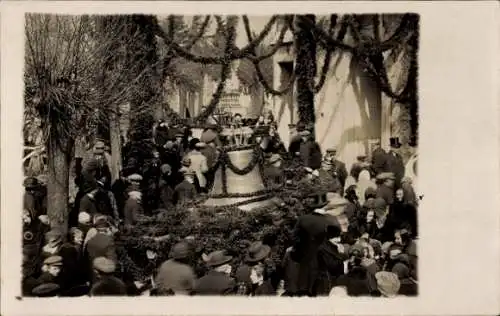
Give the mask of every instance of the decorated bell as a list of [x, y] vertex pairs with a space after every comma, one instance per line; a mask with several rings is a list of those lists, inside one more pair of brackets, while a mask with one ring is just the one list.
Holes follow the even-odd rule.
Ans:
[[261, 173], [262, 167], [262, 157], [259, 145], [255, 145], [224, 151], [220, 154], [218, 168], [215, 174], [214, 184], [205, 205], [213, 207], [222, 206], [236, 206], [243, 210], [250, 210], [259, 207], [264, 207], [273, 203], [269, 194], [265, 187]]

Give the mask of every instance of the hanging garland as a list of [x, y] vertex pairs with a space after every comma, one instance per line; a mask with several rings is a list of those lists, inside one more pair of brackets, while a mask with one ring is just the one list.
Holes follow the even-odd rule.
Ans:
[[225, 54], [224, 56], [215, 57], [197, 56], [193, 54], [173, 41], [158, 24], [156, 20], [155, 33], [169, 45], [171, 45], [173, 51], [179, 56], [192, 62], [206, 64], [225, 64], [233, 60], [248, 57], [270, 32], [272, 27], [277, 20], [277, 16], [274, 14], [259, 35], [251, 42], [248, 45], [241, 49], [236, 48], [233, 42], [229, 47], [225, 47], [229, 50], [229, 54]]
[[[313, 93], [318, 93], [323, 86], [326, 80], [326, 76], [330, 68], [331, 60], [335, 48], [329, 45], [326, 49], [325, 59], [318, 84], [314, 86]], [[342, 42], [344, 39], [348, 29], [348, 24], [347, 19], [343, 19], [337, 38], [337, 41]], [[333, 30], [336, 25], [337, 16], [333, 14], [331, 18], [330, 29], [330, 35], [333, 36]]]
[[[227, 58], [226, 63], [222, 64], [221, 73], [221, 77], [218, 85], [216, 90], [212, 96], [210, 103], [206, 106], [205, 110], [192, 120], [195, 122], [201, 122], [207, 119], [215, 110], [218, 104], [224, 90], [226, 82], [229, 76], [231, 68], [231, 61]], [[236, 32], [234, 23], [230, 23], [227, 29], [227, 34], [224, 55], [229, 57], [236, 38]]]
[[[292, 75], [288, 83], [283, 90], [279, 91], [272, 88], [266, 80], [260, 68], [260, 63], [264, 58], [257, 57], [254, 49], [251, 53], [252, 57], [249, 58], [252, 62], [256, 71], [258, 79], [266, 91], [266, 92], [275, 96], [281, 96], [285, 94], [292, 88], [295, 81], [295, 71]], [[253, 42], [253, 37], [251, 33], [251, 29], [249, 23], [248, 17], [243, 16], [243, 18], [245, 29], [249, 42]], [[283, 26], [278, 43], [273, 50], [273, 55], [282, 46], [284, 37], [288, 28]], [[291, 17], [287, 17], [288, 23]]]
[[[409, 36], [409, 33], [414, 32], [411, 36], [415, 36], [414, 30], [418, 30], [418, 16], [414, 14], [405, 14], [395, 32], [386, 40], [382, 42], [370, 41], [362, 41], [359, 29], [359, 24], [355, 16], [350, 16], [348, 20], [352, 31], [353, 38], [357, 42], [357, 46], [353, 47], [346, 44], [340, 40], [331, 38], [325, 31], [315, 25], [311, 25], [314, 29], [314, 31], [320, 39], [320, 43], [327, 49], [330, 47], [339, 47], [347, 51], [352, 53], [354, 58], [356, 58], [372, 78], [376, 80], [380, 88], [384, 93], [398, 102], [403, 103], [408, 102], [412, 97], [408, 89], [405, 88], [400, 94], [395, 93], [389, 83], [384, 63], [383, 52], [395, 48], [396, 45], [399, 45], [403, 38]], [[413, 65], [417, 61], [412, 61]], [[408, 85], [410, 80], [406, 80]]]

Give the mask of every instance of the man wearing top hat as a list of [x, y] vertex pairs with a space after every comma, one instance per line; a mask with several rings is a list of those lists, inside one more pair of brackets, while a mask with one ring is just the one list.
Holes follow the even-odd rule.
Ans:
[[[330, 215], [327, 215], [323, 209], [328, 203], [326, 193], [318, 192], [311, 195], [312, 201], [307, 205], [311, 212], [298, 218], [294, 231], [294, 240], [290, 255], [291, 260], [298, 263], [298, 269], [296, 277], [295, 292], [293, 295], [300, 296], [315, 296], [321, 292], [323, 287], [320, 286], [323, 277], [328, 274], [328, 267], [321, 265], [318, 254], [323, 243], [333, 234], [334, 226]], [[338, 235], [340, 229], [336, 229]]]
[[194, 294], [199, 295], [230, 295], [236, 293], [236, 283], [234, 279], [230, 277], [232, 270], [231, 262], [233, 257], [225, 254], [227, 253], [223, 250], [217, 250], [219, 251], [214, 251], [207, 255], [203, 254], [203, 260], [210, 269], [204, 276], [197, 280], [195, 287]]
[[387, 167], [387, 171], [393, 173], [395, 178], [395, 189], [401, 188], [401, 181], [404, 176], [405, 172], [405, 168], [403, 160], [401, 156], [398, 151], [401, 147], [401, 143], [399, 142], [399, 138], [395, 137], [390, 139], [391, 148], [387, 155], [387, 161], [386, 159]]

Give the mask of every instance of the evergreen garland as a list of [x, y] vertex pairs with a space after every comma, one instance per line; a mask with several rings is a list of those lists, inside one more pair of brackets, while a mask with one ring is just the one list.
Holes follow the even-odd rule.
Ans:
[[[204, 253], [224, 249], [235, 257], [233, 264], [237, 265], [245, 255], [246, 248], [252, 241], [260, 240], [268, 233], [276, 230], [272, 222], [272, 212], [277, 211], [282, 212], [286, 228], [289, 232], [294, 226], [296, 218], [305, 212], [305, 199], [308, 193], [317, 190], [313, 185], [304, 182], [298, 187], [288, 187], [274, 192], [275, 196], [281, 198], [285, 204], [262, 208], [257, 208], [251, 211], [242, 211], [235, 205], [219, 207], [207, 207], [202, 205], [200, 201], [192, 207], [176, 207], [170, 210], [165, 210], [155, 216], [141, 220], [133, 229], [121, 231], [116, 237], [117, 251], [122, 270], [125, 274], [130, 275], [136, 280], [147, 280], [153, 271], [146, 257], [146, 250], [154, 250], [158, 255], [156, 262], [157, 266], [167, 259], [172, 245], [191, 236], [194, 255], [198, 258]], [[284, 236], [276, 236], [275, 250], [281, 254], [289, 247]], [[203, 271], [203, 262], [194, 259], [195, 271]]]

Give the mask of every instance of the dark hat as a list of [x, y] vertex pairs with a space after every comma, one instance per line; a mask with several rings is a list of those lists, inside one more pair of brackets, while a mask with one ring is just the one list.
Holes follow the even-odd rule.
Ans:
[[375, 188], [371, 187], [367, 187], [369, 188], [366, 188], [365, 192], [364, 194], [366, 199], [366, 196], [376, 196], [377, 192]]
[[415, 147], [416, 147], [418, 143], [418, 139], [417, 136], [411, 136], [408, 144], [410, 145], [408, 146]]
[[371, 209], [375, 208], [375, 200], [374, 198], [371, 198], [367, 199], [363, 205], [366, 209]]
[[43, 263], [46, 265], [55, 266], [62, 266], [63, 262], [62, 263], [63, 259], [61, 256], [57, 256], [51, 256], [45, 259]]
[[326, 152], [329, 153], [335, 153], [337, 152], [337, 148], [335, 147], [331, 147], [327, 149]]
[[253, 135], [256, 136], [262, 136], [269, 135], [270, 130], [270, 126], [268, 125], [263, 125], [256, 127], [253, 132]]
[[38, 179], [34, 177], [27, 177], [23, 182], [23, 186], [28, 189], [31, 189], [36, 188], [40, 186], [40, 183]]
[[356, 157], [358, 161], [362, 161], [366, 160], [367, 156], [365, 155], [359, 155]]
[[114, 261], [109, 259], [105, 257], [98, 257], [93, 260], [93, 265], [94, 269], [98, 271], [103, 273], [108, 274], [115, 272], [116, 269], [116, 265]]
[[401, 147], [401, 143], [399, 142], [399, 138], [397, 137], [394, 137], [390, 138], [390, 146], [393, 148], [397, 148]]
[[99, 165], [98, 161], [94, 158], [90, 158], [85, 164], [83, 169], [89, 171], [93, 171], [97, 169], [98, 169]]
[[375, 198], [373, 204], [374, 202], [373, 207], [376, 209], [385, 209], [387, 206], [387, 202], [382, 198]]
[[261, 241], [257, 241], [257, 242], [252, 243], [248, 249], [248, 253], [245, 257], [245, 261], [251, 263], [259, 262], [260, 261], [268, 257], [270, 253], [271, 249], [268, 245], [264, 245]]
[[57, 295], [59, 291], [60, 287], [58, 284], [54, 283], [45, 283], [36, 287], [32, 290], [32, 294], [38, 297], [52, 297]]
[[395, 264], [392, 269], [392, 272], [398, 276], [399, 280], [405, 279], [409, 278], [410, 274], [410, 269], [403, 263], [399, 262]]
[[211, 267], [217, 267], [225, 264], [229, 262], [234, 258], [231, 256], [226, 255], [225, 251], [223, 250], [217, 250], [219, 251], [214, 251], [209, 254], [210, 255], [204, 256], [203, 255], [203, 259], [208, 266]]
[[185, 241], [182, 241], [174, 245], [170, 251], [169, 257], [176, 260], [180, 259], [184, 259], [188, 257], [189, 257], [190, 251], [190, 247], [189, 243]]
[[175, 137], [177, 138], [180, 137], [184, 137], [184, 133], [180, 132], [176, 132], [178, 133], [175, 133]]
[[308, 199], [309, 198], [314, 200], [310, 203], [306, 203], [308, 204], [306, 206], [312, 209], [315, 209], [322, 208], [328, 204], [329, 203], [326, 192], [315, 192], [308, 195]]
[[161, 165], [160, 169], [162, 173], [163, 174], [167, 174], [173, 171], [172, 170], [172, 169], [170, 165], [168, 164], [164, 164], [162, 165]]

